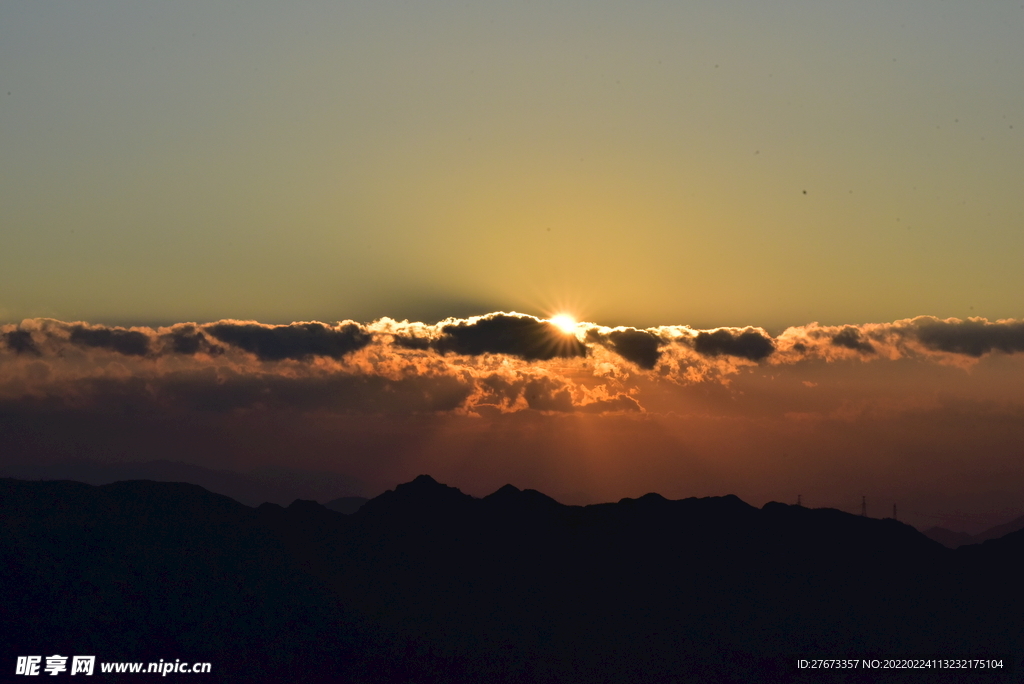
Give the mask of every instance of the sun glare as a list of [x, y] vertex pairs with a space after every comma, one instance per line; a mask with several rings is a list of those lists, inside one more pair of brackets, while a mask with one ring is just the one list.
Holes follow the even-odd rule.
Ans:
[[567, 314], [558, 314], [550, 318], [549, 322], [559, 328], [564, 334], [574, 334], [577, 327], [577, 321], [571, 316]]

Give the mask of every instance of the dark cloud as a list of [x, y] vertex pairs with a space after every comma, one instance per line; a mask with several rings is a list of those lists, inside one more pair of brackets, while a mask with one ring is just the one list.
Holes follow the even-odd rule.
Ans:
[[26, 330], [17, 329], [4, 333], [3, 337], [9, 349], [18, 354], [27, 353], [33, 354], [37, 356], [41, 354], [32, 337], [31, 333]]
[[866, 354], [871, 354], [875, 352], [874, 346], [868, 340], [861, 336], [860, 332], [856, 327], [848, 326], [832, 337], [831, 342], [832, 345], [846, 348]]
[[991, 323], [983, 320], [951, 321], [932, 320], [918, 324], [916, 335], [919, 341], [932, 350], [978, 357], [995, 350], [1010, 353], [1024, 351], [1024, 322], [1014, 321]]
[[770, 355], [774, 350], [774, 344], [771, 339], [758, 332], [750, 330], [737, 334], [727, 329], [720, 329], [713, 332], [702, 332], [697, 335], [694, 344], [694, 349], [699, 353], [706, 356], [713, 356], [726, 355], [747, 359], [753, 361], [759, 361]]
[[532, 317], [503, 314], [496, 314], [488, 317], [443, 326], [442, 331], [444, 335], [434, 343], [435, 348], [442, 353], [450, 352], [472, 356], [488, 353], [508, 354], [527, 360], [548, 360], [554, 358], [582, 357], [586, 355], [586, 346], [574, 337], [566, 334], [552, 324]]
[[149, 351], [149, 337], [142, 332], [126, 330], [119, 328], [107, 328], [103, 327], [93, 328], [78, 325], [71, 328], [70, 341], [79, 346], [112, 350], [127, 356], [145, 356]]
[[169, 341], [174, 354], [193, 355], [202, 352], [216, 355], [223, 352], [223, 348], [217, 345], [210, 344], [206, 336], [192, 325], [185, 325], [175, 329], [164, 337]]
[[406, 349], [424, 351], [430, 349], [430, 340], [422, 337], [401, 335], [394, 335], [393, 340], [395, 345], [401, 348]]
[[268, 326], [257, 324], [218, 323], [205, 327], [205, 331], [220, 341], [237, 347], [254, 354], [261, 360], [277, 361], [287, 359], [300, 360], [315, 356], [325, 356], [336, 359], [366, 346], [371, 340], [371, 335], [354, 323], [347, 324], [337, 329], [318, 323], [306, 323], [277, 326]]
[[604, 334], [592, 329], [588, 334], [588, 340], [596, 342], [610, 349], [625, 359], [644, 369], [649, 370], [653, 369], [661, 356], [659, 349], [662, 341], [655, 335], [645, 331], [633, 329], [617, 330]]

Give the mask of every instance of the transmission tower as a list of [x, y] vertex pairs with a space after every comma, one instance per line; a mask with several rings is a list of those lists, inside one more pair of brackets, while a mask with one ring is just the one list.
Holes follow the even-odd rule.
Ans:
[[862, 517], [866, 517], [866, 496], [862, 496], [861, 515]]

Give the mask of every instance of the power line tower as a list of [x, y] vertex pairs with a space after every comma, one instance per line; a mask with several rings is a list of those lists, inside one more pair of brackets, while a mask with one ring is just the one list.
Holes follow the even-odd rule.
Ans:
[[897, 507], [895, 503], [893, 505], [893, 516], [892, 516], [894, 520], [898, 520], [897, 515]]
[[862, 496], [861, 515], [862, 517], [866, 517], [866, 496]]
[[801, 496], [802, 495], [798, 494], [797, 503], [796, 505], [798, 506], [802, 506]]

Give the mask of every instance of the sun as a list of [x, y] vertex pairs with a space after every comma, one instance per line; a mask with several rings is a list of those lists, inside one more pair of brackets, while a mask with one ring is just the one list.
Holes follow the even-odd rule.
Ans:
[[548, 321], [566, 334], [575, 334], [577, 327], [577, 322], [574, 317], [568, 314], [563, 313], [552, 316]]

